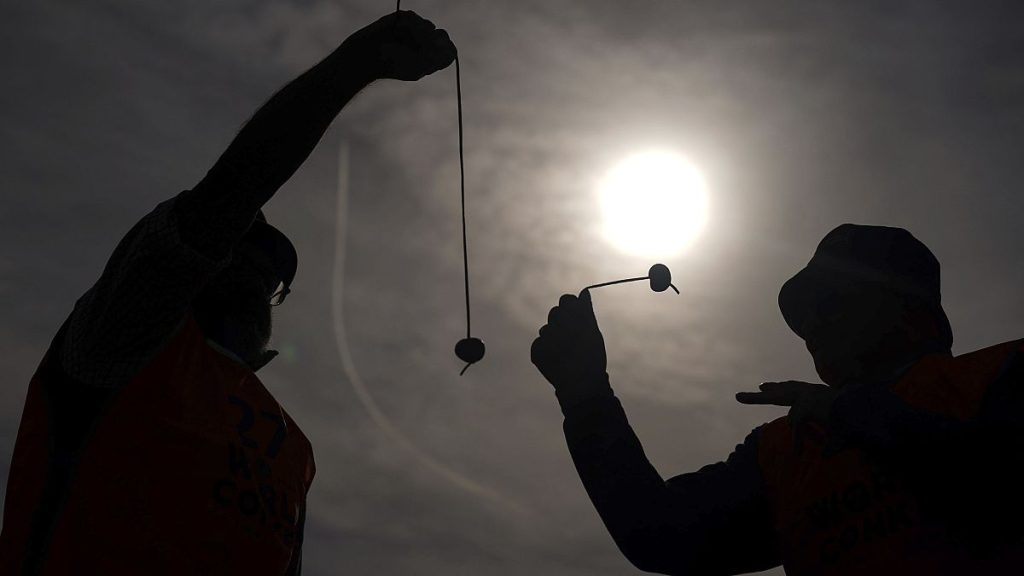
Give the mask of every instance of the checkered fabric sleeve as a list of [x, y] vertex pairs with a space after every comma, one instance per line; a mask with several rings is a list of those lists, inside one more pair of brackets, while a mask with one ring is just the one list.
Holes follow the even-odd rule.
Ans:
[[60, 361], [65, 372], [76, 381], [93, 386], [117, 386], [130, 380], [170, 338], [182, 323], [193, 300], [210, 278], [230, 260], [230, 248], [214, 252], [228, 255], [218, 259], [192, 248], [196, 243], [184, 241], [175, 205], [176, 197], [160, 204], [133, 227], [118, 244], [97, 281], [75, 304], [60, 351]]

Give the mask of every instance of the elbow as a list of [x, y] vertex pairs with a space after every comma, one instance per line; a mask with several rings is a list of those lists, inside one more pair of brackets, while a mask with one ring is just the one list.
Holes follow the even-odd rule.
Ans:
[[707, 573], [696, 559], [696, 552], [687, 545], [687, 539], [674, 535], [670, 536], [663, 531], [655, 529], [640, 529], [616, 538], [616, 542], [621, 552], [634, 567], [644, 572], [693, 576]]

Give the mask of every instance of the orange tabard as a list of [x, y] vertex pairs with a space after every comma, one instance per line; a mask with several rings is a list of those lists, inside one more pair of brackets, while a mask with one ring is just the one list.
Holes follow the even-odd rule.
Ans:
[[[978, 573], [979, 566], [933, 522], [925, 521], [919, 504], [898, 478], [876, 467], [861, 449], [851, 448], [824, 456], [824, 432], [820, 427], [811, 430], [797, 454], [787, 416], [765, 425], [759, 445], [759, 460], [776, 523], [787, 575], [883, 575], [929, 574], [934, 575]], [[1016, 340], [955, 358], [941, 355], [924, 356], [890, 389], [912, 407], [965, 420], [978, 414], [986, 389], [1021, 343]], [[1014, 553], [1016, 561], [1005, 557], [990, 560], [994, 565], [982, 573], [999, 573], [1001, 564], [1020, 566], [1021, 555]]]
[[[197, 323], [190, 317], [172, 340], [129, 384], [109, 396], [72, 469], [64, 502], [56, 508], [40, 564], [42, 575], [89, 574], [205, 575], [212, 574], [284, 575], [299, 544], [306, 495], [315, 471], [310, 442], [252, 372], [209, 347]], [[0, 574], [19, 574], [46, 480], [53, 430], [46, 381], [46, 358], [30, 386], [12, 462], [0, 548]]]

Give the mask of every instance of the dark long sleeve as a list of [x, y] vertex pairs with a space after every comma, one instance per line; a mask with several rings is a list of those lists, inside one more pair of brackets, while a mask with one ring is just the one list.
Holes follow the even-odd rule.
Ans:
[[860, 447], [883, 463], [904, 474], [930, 513], [947, 524], [959, 536], [981, 548], [990, 548], [1024, 539], [1019, 519], [1024, 513], [1024, 498], [1019, 490], [1024, 483], [1024, 355], [1017, 351], [1007, 362], [997, 378], [989, 384], [977, 416], [965, 420], [914, 408], [885, 387], [863, 388], [837, 398], [830, 415], [830, 428], [843, 443]]
[[374, 80], [365, 63], [366, 58], [346, 42], [318, 63], [283, 87], [253, 115], [199, 184], [179, 197], [176, 209], [183, 235], [192, 246], [213, 258], [224, 258], [253, 222], [257, 212], [304, 163], [334, 119], [354, 96]]
[[260, 209], [305, 161], [336, 115], [372, 79], [359, 55], [344, 43], [326, 58], [284, 87], [254, 114], [199, 185], [162, 204], [142, 219], [121, 240], [95, 285], [76, 303], [61, 350], [61, 365], [76, 381], [96, 386], [116, 386], [129, 380], [172, 335], [201, 289], [230, 261], [233, 248], [249, 228]]
[[641, 570], [670, 574], [737, 574], [768, 569], [781, 563], [757, 460], [757, 448], [760, 429], [754, 430], [726, 460], [664, 481], [647, 459], [640, 443], [630, 426], [620, 403], [606, 383], [586, 399], [570, 401], [560, 397], [565, 416], [564, 429], [570, 452], [584, 486], [603, 521], [616, 543], [628, 559]]

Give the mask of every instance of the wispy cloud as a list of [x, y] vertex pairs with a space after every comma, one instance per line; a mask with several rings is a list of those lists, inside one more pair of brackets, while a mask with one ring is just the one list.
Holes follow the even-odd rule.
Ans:
[[[454, 83], [451, 69], [415, 84], [377, 83], [354, 101], [307, 165], [267, 209], [302, 252], [297, 292], [277, 319], [278, 345], [289, 352], [266, 372], [266, 380], [315, 443], [319, 476], [314, 487], [307, 568], [310, 573], [622, 573], [628, 570], [590, 507], [566, 455], [553, 394], [528, 362], [529, 344], [559, 295], [597, 281], [641, 273], [652, 263], [619, 254], [602, 239], [593, 185], [612, 162], [635, 149], [663, 145], [685, 151], [702, 167], [711, 186], [712, 222], [692, 253], [669, 261], [684, 294], [677, 296], [624, 287], [594, 296], [609, 347], [610, 372], [653, 459], [665, 475], [690, 470], [727, 453], [752, 426], [775, 414], [733, 405], [732, 392], [772, 377], [815, 377], [798, 340], [788, 333], [774, 305], [778, 286], [808, 259], [819, 237], [842, 220], [907, 225], [944, 260], [947, 305], [963, 350], [1016, 336], [1024, 309], [1015, 299], [1024, 279], [1014, 273], [1020, 239], [1019, 161], [1022, 90], [1015, 8], [934, 7], [929, 3], [751, 2], [466, 2], [406, 2], [449, 30], [459, 46], [464, 76], [470, 245], [476, 331], [488, 342], [489, 356], [460, 380], [451, 348], [462, 332]], [[3, 206], [0, 210], [0, 295], [17, 300], [0, 332], [0, 367], [12, 378], [0, 397], [0, 459], [7, 463], [29, 373], [77, 295], [92, 282], [120, 234], [156, 202], [197, 181], [244, 119], [278, 86], [329, 51], [351, 31], [392, 9], [390, 3], [262, 0], [147, 2], [37, 2], [16, 4], [0, 25], [0, 57], [10, 88], [0, 95]], [[428, 455], [528, 508], [522, 517], [466, 493], [416, 463], [379, 432], [344, 379], [330, 320], [337, 148], [342, 140], [353, 148], [345, 303], [353, 356], [383, 412]]]

